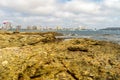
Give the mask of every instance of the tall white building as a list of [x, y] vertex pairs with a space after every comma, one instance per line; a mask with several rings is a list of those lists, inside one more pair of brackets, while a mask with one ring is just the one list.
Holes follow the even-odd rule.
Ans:
[[3, 29], [7, 30], [12, 28], [12, 26], [11, 22], [6, 21], [4, 22], [3, 23]]

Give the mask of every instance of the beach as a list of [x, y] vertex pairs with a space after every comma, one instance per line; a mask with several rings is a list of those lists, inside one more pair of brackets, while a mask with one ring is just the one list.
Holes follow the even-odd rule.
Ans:
[[42, 33], [38, 32], [20, 32], [16, 33], [10, 32], [1, 32], [0, 35], [0, 64], [1, 62], [0, 69], [0, 80], [120, 80], [120, 45], [116, 43], [114, 43], [107, 41], [103, 41], [87, 38], [73, 38], [68, 40], [64, 40], [64, 38], [56, 38], [56, 36], [64, 36], [60, 33], [54, 32], [46, 32]]

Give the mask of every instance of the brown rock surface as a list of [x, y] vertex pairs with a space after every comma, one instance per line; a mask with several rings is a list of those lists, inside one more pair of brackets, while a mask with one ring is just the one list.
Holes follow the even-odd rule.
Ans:
[[56, 40], [55, 36], [49, 33], [50, 34], [41, 35], [35, 34], [37, 35], [32, 35], [26, 34], [28, 35], [18, 34], [11, 34], [13, 35], [5, 34], [6, 35], [0, 34], [0, 48], [1, 46], [0, 53], [0, 64], [1, 62], [0, 69], [0, 80], [120, 80], [120, 45], [108, 42], [103, 41], [99, 41], [88, 39], [74, 39], [66, 41], [56, 41]]

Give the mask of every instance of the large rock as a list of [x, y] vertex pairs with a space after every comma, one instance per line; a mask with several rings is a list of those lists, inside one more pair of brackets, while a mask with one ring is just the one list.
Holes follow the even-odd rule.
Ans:
[[[74, 39], [67, 41], [56, 42], [55, 40], [56, 40], [54, 36], [50, 34], [44, 34], [42, 37], [40, 34], [38, 38], [38, 35], [6, 35], [2, 36], [0, 35], [2, 37], [0, 41], [9, 41], [7, 45], [3, 48], [0, 49], [0, 64], [1, 62], [0, 69], [0, 80], [120, 80], [120, 45], [108, 42], [103, 41], [99, 41], [87, 39]], [[10, 46], [12, 43], [13, 45], [15, 41], [17, 45], [14, 45]], [[20, 46], [24, 43], [25, 44], [24, 46]], [[2, 43], [0, 46], [3, 46]]]

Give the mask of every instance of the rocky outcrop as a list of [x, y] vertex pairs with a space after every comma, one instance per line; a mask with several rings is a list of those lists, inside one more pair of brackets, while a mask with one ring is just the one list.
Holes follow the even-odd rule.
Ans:
[[[120, 80], [120, 45], [108, 42], [103, 41], [99, 41], [88, 39], [74, 39], [65, 41], [61, 41], [57, 42], [55, 36], [50, 34], [40, 35], [17, 35], [19, 34], [13, 35], [4, 35], [4, 36], [1, 34], [0, 40], [2, 44], [0, 45], [2, 48], [0, 50], [0, 64], [1, 62], [0, 69], [0, 80]], [[1, 46], [3, 46], [4, 43], [4, 47]]]

